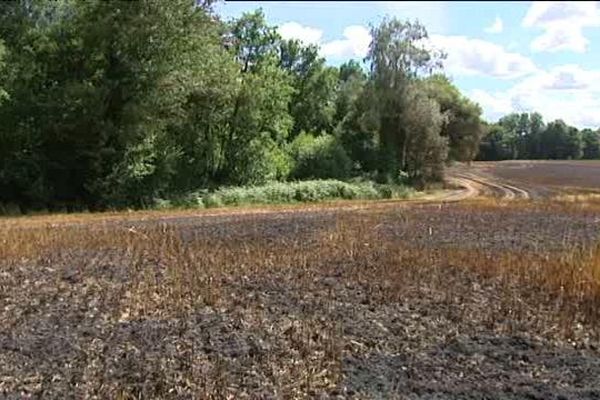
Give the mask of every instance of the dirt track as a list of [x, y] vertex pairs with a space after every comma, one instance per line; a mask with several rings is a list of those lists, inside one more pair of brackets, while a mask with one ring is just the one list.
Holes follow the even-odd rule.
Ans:
[[594, 161], [548, 161], [512, 160], [497, 162], [475, 162], [471, 165], [459, 164], [448, 169], [447, 174], [448, 182], [455, 183], [467, 189], [462, 199], [479, 195], [498, 197], [505, 199], [537, 199], [550, 198], [564, 193], [595, 192], [600, 191], [600, 162]]
[[529, 199], [533, 197], [543, 197], [534, 189], [530, 187], [518, 187], [517, 184], [505, 180], [493, 175], [479, 165], [476, 164], [471, 166], [460, 165], [452, 168], [448, 171], [447, 181], [461, 186], [465, 188], [464, 193], [460, 200], [467, 198], [479, 196], [488, 196], [499, 197], [506, 200], [519, 199]]

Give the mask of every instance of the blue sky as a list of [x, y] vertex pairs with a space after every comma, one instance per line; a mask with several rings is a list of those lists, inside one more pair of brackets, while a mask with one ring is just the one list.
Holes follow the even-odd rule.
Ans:
[[487, 119], [494, 120], [512, 111], [540, 111], [547, 121], [560, 118], [578, 127], [600, 127], [600, 8], [597, 2], [394, 2], [227, 1], [216, 4], [216, 12], [225, 17], [238, 17], [244, 12], [262, 8], [269, 23], [278, 26], [282, 36], [320, 45], [322, 54], [332, 66], [352, 58], [363, 59], [370, 40], [368, 32], [369, 24], [377, 24], [385, 15], [412, 20], [417, 19], [427, 27], [432, 47], [443, 48], [449, 57], [445, 62], [445, 71], [464, 94], [480, 104]]

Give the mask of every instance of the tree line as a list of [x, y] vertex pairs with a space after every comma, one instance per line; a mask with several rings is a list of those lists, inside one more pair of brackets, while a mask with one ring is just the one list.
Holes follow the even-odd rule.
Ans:
[[443, 73], [441, 63], [445, 54], [424, 47], [427, 31], [420, 23], [387, 18], [371, 29], [372, 40], [365, 60], [351, 60], [338, 67], [328, 66], [316, 46], [282, 38], [259, 10], [225, 22], [214, 12], [210, 1], [176, 0], [161, 2], [146, 0], [131, 2], [21, 0], [0, 3], [0, 204], [15, 203], [25, 209], [141, 207], [194, 190], [239, 185], [257, 185], [273, 181], [335, 178], [343, 181], [357, 176], [383, 183], [406, 183], [421, 187], [443, 178], [445, 164], [450, 160], [468, 161], [506, 146], [504, 139], [491, 144], [501, 124], [490, 127], [481, 119], [481, 108], [462, 94]]
[[488, 126], [486, 135], [481, 141], [479, 154], [477, 158], [481, 160], [535, 159], [600, 159], [600, 130], [585, 129], [579, 130], [575, 127], [570, 126], [561, 120], [556, 120], [546, 124], [540, 114], [535, 113], [512, 113], [502, 118], [496, 123]]

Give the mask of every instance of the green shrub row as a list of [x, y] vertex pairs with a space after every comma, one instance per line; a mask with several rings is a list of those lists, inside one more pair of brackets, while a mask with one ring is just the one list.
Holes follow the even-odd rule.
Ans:
[[337, 180], [311, 180], [309, 181], [287, 182], [275, 182], [259, 186], [235, 187], [225, 187], [210, 193], [206, 192], [195, 192], [174, 201], [158, 200], [156, 204], [157, 208], [180, 207], [197, 207], [208, 208], [254, 204], [273, 204], [315, 202], [340, 199], [379, 199], [406, 198], [412, 193], [412, 189], [404, 186], [386, 185], [377, 184], [370, 181], [363, 181], [345, 182]]

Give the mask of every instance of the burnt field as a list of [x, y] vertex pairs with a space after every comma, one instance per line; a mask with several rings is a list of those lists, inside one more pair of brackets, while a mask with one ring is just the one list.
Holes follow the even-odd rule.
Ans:
[[500, 167], [476, 165], [450, 171], [467, 186], [442, 201], [362, 203], [358, 206], [299, 207], [211, 212], [147, 213], [104, 216], [64, 216], [2, 219], [0, 228], [0, 397], [14, 399], [114, 398], [119, 399], [286, 398], [569, 399], [600, 399], [600, 200], [591, 194], [574, 198], [570, 188], [553, 188], [560, 197], [542, 196], [537, 186], [526, 184], [513, 175], [501, 177]]
[[459, 166], [456, 170], [461, 172], [465, 170], [478, 176], [490, 178], [497, 183], [511, 184], [526, 191], [530, 196], [535, 198], [546, 197], [566, 192], [573, 193], [583, 192], [600, 193], [600, 161], [592, 160], [578, 161], [563, 160], [557, 161], [538, 160], [532, 161], [517, 161], [485, 162], [476, 162], [469, 168]]

